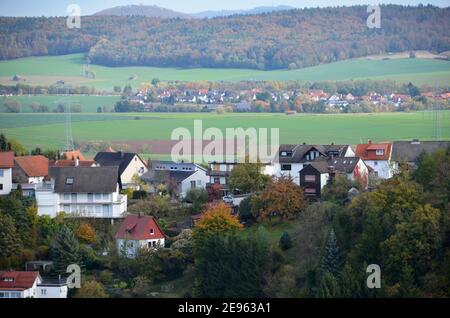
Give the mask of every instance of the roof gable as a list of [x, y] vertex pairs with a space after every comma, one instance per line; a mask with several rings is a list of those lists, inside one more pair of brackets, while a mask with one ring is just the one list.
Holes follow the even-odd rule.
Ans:
[[0, 152], [0, 168], [5, 169], [14, 167], [14, 152]]
[[118, 167], [50, 167], [50, 174], [55, 183], [54, 190], [58, 193], [111, 193], [117, 191], [118, 177]]
[[146, 163], [141, 159], [139, 155], [135, 153], [117, 152], [100, 152], [95, 156], [94, 161], [98, 163], [102, 166], [115, 166], [119, 167], [119, 174], [121, 175], [126, 169], [129, 165], [132, 160], [136, 157], [146, 166]]
[[15, 160], [16, 164], [21, 168], [28, 177], [44, 177], [48, 175], [49, 163], [49, 159], [41, 155], [34, 156], [30, 156], [16, 157]]
[[116, 234], [116, 239], [137, 240], [162, 239], [164, 238], [164, 233], [153, 216], [145, 215], [137, 215], [129, 214], [124, 220]]

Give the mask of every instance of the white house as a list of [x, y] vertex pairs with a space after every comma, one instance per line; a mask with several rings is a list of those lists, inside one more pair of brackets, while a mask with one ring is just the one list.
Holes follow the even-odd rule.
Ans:
[[133, 187], [133, 176], [137, 175], [140, 177], [148, 171], [147, 164], [141, 159], [139, 155], [135, 153], [115, 152], [100, 152], [95, 156], [94, 161], [101, 166], [114, 166], [119, 167], [118, 173], [122, 184], [120, 185], [124, 188]]
[[284, 145], [280, 145], [278, 152], [272, 163], [272, 175], [275, 177], [291, 177], [296, 184], [300, 185], [299, 171], [303, 169], [304, 165], [312, 162], [319, 158], [346, 157], [353, 157], [355, 154], [350, 145], [326, 145], [286, 144]]
[[41, 184], [48, 175], [49, 159], [41, 155], [37, 155], [35, 156], [30, 156], [14, 157], [15, 165], [13, 169], [13, 177], [14, 183], [21, 184]]
[[170, 161], [153, 161], [151, 163], [150, 170], [141, 177], [143, 181], [147, 182], [151, 187], [151, 192], [155, 192], [158, 185], [163, 184], [173, 187], [174, 192], [182, 198], [184, 198], [189, 190], [189, 189], [196, 188], [205, 189], [209, 180], [206, 169], [194, 163], [177, 163]]
[[12, 169], [14, 166], [14, 153], [12, 152], [0, 152], [0, 195], [6, 195], [10, 193], [12, 189]]
[[374, 176], [381, 179], [387, 179], [392, 177], [394, 172], [393, 165], [391, 161], [392, 149], [392, 143], [373, 143], [370, 139], [367, 144], [358, 144], [356, 150], [356, 155], [362, 158], [368, 167], [370, 167], [373, 171]]
[[50, 283], [43, 280], [38, 271], [0, 271], [0, 298], [67, 298], [68, 287], [66, 281], [61, 281]]
[[121, 218], [127, 209], [127, 196], [119, 194], [118, 167], [52, 167], [49, 171], [51, 181], [43, 184], [36, 191], [36, 198], [38, 211], [38, 215], [48, 215], [52, 217], [56, 216], [58, 212], [63, 212], [81, 217], [102, 218]]
[[165, 246], [165, 238], [164, 233], [153, 216], [146, 215], [135, 215], [129, 214], [123, 221], [116, 235], [117, 246], [119, 254], [125, 257], [132, 258], [136, 257], [141, 249], [154, 249]]

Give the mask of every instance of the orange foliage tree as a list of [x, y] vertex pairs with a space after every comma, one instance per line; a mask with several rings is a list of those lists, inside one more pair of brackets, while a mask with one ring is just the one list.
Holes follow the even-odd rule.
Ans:
[[283, 219], [292, 219], [298, 216], [303, 211], [304, 211], [307, 205], [302, 189], [298, 185], [293, 182], [291, 178], [281, 177], [270, 185], [261, 193], [257, 199], [260, 201], [258, 205], [259, 207], [258, 219], [263, 220], [269, 218], [272, 216], [277, 216]]
[[96, 234], [95, 230], [90, 224], [86, 223], [82, 223], [75, 229], [74, 233], [76, 237], [82, 241], [89, 243], [93, 243], [94, 242], [96, 238]]
[[193, 233], [195, 239], [206, 237], [211, 235], [231, 233], [231, 232], [242, 229], [243, 225], [239, 223], [239, 221], [237, 217], [231, 214], [231, 208], [223, 202], [218, 203], [210, 206], [198, 221], [195, 226]]

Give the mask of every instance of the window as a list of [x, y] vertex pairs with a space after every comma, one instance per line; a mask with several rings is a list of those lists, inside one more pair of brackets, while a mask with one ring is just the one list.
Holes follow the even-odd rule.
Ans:
[[64, 193], [63, 195], [63, 199], [66, 201], [70, 200], [70, 194], [68, 193]]
[[290, 164], [284, 164], [281, 166], [281, 170], [284, 171], [291, 171], [291, 167], [292, 168]]
[[219, 184], [220, 184], [220, 178], [219, 177], [215, 177], [214, 179], [214, 183]]
[[280, 154], [281, 157], [291, 157], [292, 155], [292, 151], [282, 151]]
[[73, 185], [74, 181], [74, 178], [73, 177], [69, 177], [67, 178], [66, 179], [66, 185]]
[[0, 177], [4, 177], [4, 170], [2, 169], [0, 169]]
[[4, 292], [0, 292], [0, 298], [8, 298], [8, 293]]
[[76, 203], [77, 201], [77, 194], [76, 193], [72, 193], [71, 195], [71, 199], [73, 203]]
[[384, 150], [382, 149], [377, 149], [376, 151], [376, 155], [380, 156], [384, 155]]
[[306, 194], [314, 194], [316, 193], [316, 189], [314, 188], [305, 188], [304, 191]]
[[3, 184], [0, 184], [0, 190], [3, 190]]
[[93, 193], [88, 193], [88, 202], [93, 202], [94, 198]]
[[191, 188], [195, 188], [196, 186], [196, 181], [194, 180], [189, 182], [191, 183], [190, 184]]
[[67, 213], [70, 213], [70, 205], [63, 205], [63, 211]]
[[315, 182], [316, 180], [316, 176], [314, 175], [305, 175], [305, 181], [308, 182]]
[[154, 230], [152, 227], [150, 230], [150, 235], [154, 235]]
[[95, 195], [95, 199], [96, 201], [100, 201], [102, 199], [102, 195], [100, 193], [96, 193]]
[[20, 298], [21, 294], [18, 292], [11, 292], [10, 294], [10, 298]]
[[41, 289], [41, 295], [46, 295], [46, 289]]
[[377, 166], [378, 164], [378, 162], [376, 161], [374, 161], [374, 165]]

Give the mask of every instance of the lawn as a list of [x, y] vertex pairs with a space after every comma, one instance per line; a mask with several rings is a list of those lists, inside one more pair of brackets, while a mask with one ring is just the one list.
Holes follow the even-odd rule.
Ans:
[[[344, 114], [300, 114], [293, 116], [287, 116], [283, 114], [227, 114], [219, 115], [211, 113], [195, 113], [97, 114], [80, 114], [72, 115], [72, 128], [74, 141], [84, 142], [118, 142], [124, 144], [132, 142], [142, 142], [160, 140], [170, 140], [173, 128], [186, 127], [192, 132], [193, 122], [198, 119], [202, 120], [203, 128], [217, 127], [225, 134], [225, 128], [280, 128], [280, 143], [335, 143], [356, 144], [371, 139], [375, 141], [400, 140], [410, 140], [414, 138], [425, 140], [433, 138], [433, 114], [429, 112], [411, 113]], [[9, 137], [17, 139], [29, 149], [38, 146], [42, 148], [63, 148], [65, 140], [65, 114], [7, 114], [0, 115], [0, 131], [4, 133]], [[442, 111], [440, 115], [442, 139], [450, 140], [450, 111]]]
[[8, 100], [17, 100], [21, 105], [21, 112], [32, 112], [30, 105], [33, 103], [37, 103], [48, 106], [49, 110], [52, 111], [59, 103], [75, 105], [81, 105], [83, 113], [92, 113], [97, 112], [97, 108], [105, 106], [107, 111], [111, 111], [114, 107], [115, 103], [120, 100], [120, 96], [85, 96], [79, 95], [71, 97], [67, 97], [50, 95], [31, 95], [33, 96], [25, 95], [27, 96], [0, 97], [0, 112], [5, 112], [4, 102]]
[[0, 84], [9, 85], [16, 85], [11, 79], [15, 74], [25, 77], [27, 83], [34, 85], [50, 85], [61, 79], [72, 85], [79, 86], [83, 85], [109, 91], [116, 85], [123, 86], [130, 83], [135, 89], [141, 82], [150, 81], [154, 78], [171, 81], [229, 81], [252, 80], [292, 80], [313, 81], [363, 79], [392, 79], [401, 82], [407, 82], [411, 81], [418, 85], [423, 84], [436, 85], [448, 85], [450, 77], [450, 61], [418, 58], [412, 59], [368, 60], [360, 59], [348, 60], [296, 70], [282, 70], [264, 71], [244, 69], [192, 69], [141, 67], [119, 67], [115, 68], [91, 65], [91, 69], [96, 75], [96, 79], [88, 79], [83, 77], [83, 69], [84, 61], [83, 54], [72, 54], [60, 56], [32, 57], [6, 61], [0, 61]]

